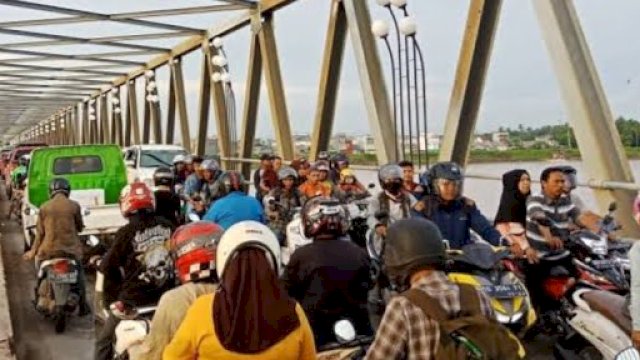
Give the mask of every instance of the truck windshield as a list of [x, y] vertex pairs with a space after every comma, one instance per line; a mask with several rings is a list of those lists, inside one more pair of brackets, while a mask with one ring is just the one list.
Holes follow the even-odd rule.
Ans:
[[186, 151], [182, 150], [142, 150], [141, 153], [140, 163], [140, 167], [145, 168], [168, 167], [172, 166], [174, 157], [180, 154], [187, 155]]

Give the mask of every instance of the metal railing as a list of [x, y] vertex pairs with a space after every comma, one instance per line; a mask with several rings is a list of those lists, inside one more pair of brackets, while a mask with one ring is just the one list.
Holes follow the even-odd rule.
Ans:
[[[605, 180], [590, 179], [586, 181], [579, 181], [576, 186], [583, 187], [587, 187], [592, 189], [609, 190], [617, 190], [640, 191], [640, 184], [636, 183], [625, 182]], [[501, 175], [496, 175], [477, 172], [465, 172], [466, 178], [485, 180], [501, 181], [502, 179]], [[251, 159], [231, 157], [225, 157], [220, 160], [232, 162], [233, 163], [245, 163], [260, 164], [260, 159]], [[351, 168], [355, 170], [376, 171], [380, 168], [379, 167], [370, 165], [350, 165]], [[532, 182], [536, 183], [540, 183], [540, 181], [532, 178]]]

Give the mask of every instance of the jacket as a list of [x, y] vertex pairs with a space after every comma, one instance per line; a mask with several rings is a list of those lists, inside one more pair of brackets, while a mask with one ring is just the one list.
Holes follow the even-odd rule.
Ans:
[[213, 316], [213, 303], [215, 299], [215, 293], [199, 297], [189, 309], [185, 318], [169, 345], [164, 350], [163, 360], [216, 360], [220, 359], [229, 360], [246, 360], [250, 359], [263, 360], [315, 360], [316, 358], [312, 332], [304, 312], [299, 305], [295, 307], [300, 323], [300, 327], [292, 332], [279, 342], [262, 352], [254, 354], [241, 354], [227, 350], [222, 346], [216, 334]]
[[154, 194], [156, 203], [156, 215], [161, 216], [170, 221], [173, 225], [173, 230], [177, 227], [179, 223], [179, 216], [181, 212], [181, 201], [178, 195], [169, 190], [156, 190]]
[[[286, 192], [283, 188], [277, 187], [269, 192], [265, 199], [265, 209], [268, 219], [270, 228], [278, 234], [284, 234], [286, 231], [286, 226], [293, 218], [293, 210], [302, 206], [301, 195], [297, 188], [293, 188], [290, 192]], [[277, 204], [274, 205], [267, 203], [267, 198], [272, 198]]]
[[76, 202], [67, 198], [64, 194], [59, 193], [42, 205], [37, 220], [36, 228], [37, 230], [34, 245], [39, 260], [46, 259], [57, 256], [60, 252], [73, 255], [77, 258], [82, 258], [82, 245], [78, 234], [84, 227], [82, 218], [80, 205]]
[[[393, 201], [385, 191], [381, 191], [377, 195], [370, 197], [368, 210], [369, 216], [367, 223], [369, 227], [369, 232], [367, 244], [367, 249], [371, 257], [378, 258], [381, 254], [382, 250], [383, 238], [374, 231], [378, 226], [389, 225], [398, 220], [404, 219], [411, 216], [411, 208], [415, 205], [416, 201], [412, 195], [404, 191], [402, 197]], [[380, 211], [384, 211], [388, 213], [388, 218], [378, 220], [375, 215]]]
[[202, 180], [194, 173], [190, 175], [189, 175], [185, 181], [184, 190], [184, 194], [189, 198], [194, 195], [199, 195], [199, 193], [202, 187]]
[[435, 196], [428, 195], [424, 197], [415, 205], [414, 209], [418, 215], [432, 221], [437, 225], [442, 234], [443, 238], [448, 240], [451, 249], [459, 249], [468, 244], [472, 243], [470, 231], [472, 230], [478, 234], [481, 238], [493, 245], [499, 245], [500, 241], [501, 235], [478, 209], [472, 200], [464, 197], [447, 204], [443, 203]]
[[367, 307], [367, 293], [373, 286], [370, 270], [370, 262], [366, 252], [352, 242], [341, 239], [332, 240], [315, 240], [310, 244], [302, 246], [295, 251], [285, 269], [282, 280], [290, 296], [296, 299], [301, 305], [308, 317], [316, 339], [316, 346], [320, 346], [337, 341], [333, 335], [333, 326], [336, 321], [346, 317], [351, 319], [358, 335], [371, 335], [372, 331], [370, 325]]
[[202, 282], [196, 283], [190, 282], [168, 291], [161, 296], [151, 324], [149, 333], [142, 344], [142, 351], [138, 357], [130, 357], [131, 360], [158, 360], [162, 359], [162, 353], [164, 349], [170, 342], [186, 315], [189, 308], [195, 301], [200, 296], [213, 293], [216, 288], [215, 284]]
[[203, 220], [211, 221], [219, 225], [225, 230], [237, 223], [242, 221], [249, 220], [265, 223], [265, 218], [264, 211], [260, 203], [256, 199], [238, 191], [235, 191], [216, 201], [207, 212]]

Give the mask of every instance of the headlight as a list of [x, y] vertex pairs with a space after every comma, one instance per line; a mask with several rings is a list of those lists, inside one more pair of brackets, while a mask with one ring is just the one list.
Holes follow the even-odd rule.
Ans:
[[500, 323], [504, 324], [517, 323], [523, 317], [524, 313], [523, 311], [518, 312], [511, 316], [506, 315], [499, 312], [495, 311], [497, 321]]

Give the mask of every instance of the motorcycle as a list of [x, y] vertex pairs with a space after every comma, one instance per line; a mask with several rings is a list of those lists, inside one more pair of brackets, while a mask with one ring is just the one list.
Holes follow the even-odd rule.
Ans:
[[37, 277], [38, 281], [35, 293], [35, 306], [38, 311], [45, 316], [53, 319], [56, 333], [63, 333], [66, 327], [67, 317], [72, 314], [78, 309], [80, 300], [80, 286], [84, 286], [84, 284], [79, 284], [79, 268], [81, 265], [72, 257], [59, 256], [55, 258], [43, 261], [40, 263]]
[[447, 265], [448, 278], [455, 283], [472, 285], [486, 294], [499, 322], [507, 327], [515, 334], [522, 336], [533, 326], [537, 318], [525, 286], [520, 279], [511, 269], [510, 262], [514, 260], [508, 248], [498, 248], [494, 249], [491, 245], [476, 241], [464, 247], [460, 250], [448, 250], [449, 261]]
[[340, 320], [334, 324], [334, 332], [337, 342], [333, 344], [326, 345], [319, 349], [317, 357], [318, 360], [349, 360], [362, 359], [366, 355], [366, 351], [369, 345], [373, 342], [374, 338], [370, 336], [357, 336], [354, 326], [349, 320], [343, 319], [345, 320]]
[[136, 354], [143, 353], [142, 343], [149, 332], [152, 318], [156, 310], [155, 306], [126, 309], [122, 303], [113, 303], [110, 307], [113, 314], [121, 320], [116, 327], [115, 332], [115, 341], [113, 350], [114, 356], [114, 360], [127, 360], [130, 358], [137, 358]]
[[350, 219], [350, 228], [348, 232], [349, 236], [353, 242], [365, 250], [366, 246], [368, 227], [368, 217], [369, 213], [368, 211], [369, 201], [365, 199], [356, 200], [348, 201], [346, 205], [345, 205], [349, 213]]

